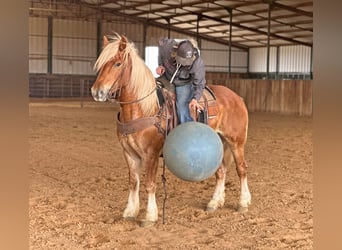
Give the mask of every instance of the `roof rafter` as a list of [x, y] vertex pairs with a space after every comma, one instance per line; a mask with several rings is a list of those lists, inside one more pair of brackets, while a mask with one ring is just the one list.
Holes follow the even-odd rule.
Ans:
[[[129, 22], [150, 25], [192, 36], [206, 39], [223, 44], [229, 44], [229, 37], [232, 37], [232, 46], [245, 50], [250, 47], [259, 46], [267, 38], [268, 18], [268, 10], [271, 5], [271, 25], [270, 34], [271, 47], [286, 44], [301, 44], [307, 46], [312, 46], [312, 41], [313, 26], [312, 13], [313, 0], [302, 0], [298, 1], [284, 0], [231, 0], [227, 1], [217, 0], [181, 0], [177, 1], [151, 0], [29, 0], [30, 4], [29, 11], [30, 16], [41, 17], [53, 16], [55, 18], [94, 20], [117, 21], [123, 18]], [[255, 43], [249, 40], [254, 38], [256, 39]], [[230, 20], [229, 13], [233, 14]], [[232, 26], [232, 34], [229, 33]]]

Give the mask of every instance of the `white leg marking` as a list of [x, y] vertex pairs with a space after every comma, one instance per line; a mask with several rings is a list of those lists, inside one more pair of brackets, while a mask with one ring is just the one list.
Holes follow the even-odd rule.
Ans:
[[239, 203], [241, 207], [249, 207], [247, 206], [251, 204], [251, 195], [249, 190], [247, 181], [247, 177], [243, 178], [245, 179], [241, 179], [241, 188], [240, 201]]
[[218, 181], [212, 198], [210, 202], [208, 203], [207, 208], [216, 209], [223, 206], [224, 205], [225, 197], [225, 185], [224, 180], [219, 180], [221, 181]]
[[148, 196], [148, 200], [146, 216], [146, 220], [154, 222], [158, 220], [158, 210], [156, 202], [155, 193], [149, 193]]
[[139, 189], [140, 181], [139, 176], [140, 175], [136, 174], [137, 185], [135, 190], [130, 190], [129, 193], [128, 201], [125, 211], [124, 209], [123, 217], [126, 218], [136, 218], [139, 212]]

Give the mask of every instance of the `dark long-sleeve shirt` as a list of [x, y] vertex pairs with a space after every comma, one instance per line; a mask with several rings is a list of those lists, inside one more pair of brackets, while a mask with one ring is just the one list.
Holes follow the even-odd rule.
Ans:
[[[173, 85], [178, 86], [188, 84], [193, 84], [194, 90], [193, 98], [199, 100], [203, 92], [206, 83], [205, 76], [205, 65], [203, 60], [199, 55], [198, 51], [195, 51], [196, 58], [191, 66], [181, 66], [173, 80]], [[165, 77], [170, 80], [176, 71], [177, 67], [175, 58], [172, 54], [177, 52], [175, 48], [177, 44], [175, 40], [171, 39], [164, 38], [159, 40], [159, 45], [158, 64], [165, 67]]]

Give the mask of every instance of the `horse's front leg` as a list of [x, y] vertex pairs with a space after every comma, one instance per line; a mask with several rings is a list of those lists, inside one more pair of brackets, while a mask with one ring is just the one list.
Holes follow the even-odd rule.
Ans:
[[143, 223], [140, 225], [144, 227], [152, 225], [158, 220], [158, 209], [156, 201], [155, 192], [156, 194], [156, 176], [158, 168], [158, 156], [156, 157], [151, 157], [151, 154], [150, 156], [143, 160], [142, 165], [145, 166], [146, 172], [146, 189], [148, 196], [147, 208], [145, 220], [141, 222]]
[[228, 144], [224, 143], [224, 157], [222, 163], [218, 169], [215, 174], [216, 178], [216, 184], [214, 193], [211, 200], [210, 201], [207, 206], [206, 211], [211, 212], [221, 207], [223, 207], [225, 200], [225, 185], [227, 166], [230, 166], [233, 160], [233, 156], [231, 151], [227, 145]]
[[225, 201], [225, 184], [226, 172], [226, 168], [224, 164], [221, 164], [221, 165], [218, 169], [215, 174], [216, 178], [216, 184], [214, 193], [211, 200], [210, 201], [207, 205], [206, 211], [208, 212], [212, 212], [223, 206]]
[[139, 196], [140, 174], [140, 159], [137, 157], [133, 155], [133, 156], [127, 152], [123, 152], [129, 169], [129, 193], [127, 205], [123, 213], [123, 217], [126, 219], [134, 219], [138, 216], [139, 210]]

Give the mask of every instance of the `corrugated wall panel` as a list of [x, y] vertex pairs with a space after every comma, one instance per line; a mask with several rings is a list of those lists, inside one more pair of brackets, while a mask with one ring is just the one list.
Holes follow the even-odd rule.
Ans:
[[29, 73], [47, 73], [47, 34], [48, 30], [47, 23], [47, 18], [43, 18], [29, 17]]
[[53, 36], [56, 37], [64, 37], [81, 38], [86, 39], [84, 38], [92, 39], [96, 38], [96, 23], [92, 21], [87, 21], [81, 20], [83, 21], [72, 20], [58, 19], [54, 19], [53, 22]]
[[47, 36], [47, 18], [29, 17], [29, 35], [32, 36]]
[[[265, 47], [261, 48], [251, 48], [249, 54], [249, 71], [252, 72], [266, 72], [267, 70], [267, 49], [268, 48]], [[276, 47], [270, 47], [270, 55], [269, 72], [276, 72]]]
[[[311, 60], [311, 48], [307, 46], [297, 45], [290, 46], [279, 46], [279, 72], [310, 72]], [[266, 47], [262, 48], [250, 48], [250, 72], [266, 72], [266, 62], [267, 48]], [[276, 52], [276, 47], [270, 47], [270, 72], [276, 72], [276, 61], [277, 57]]]
[[247, 71], [248, 63], [247, 59], [248, 57], [248, 53], [244, 51], [233, 51], [232, 53], [232, 57], [231, 64], [232, 62], [232, 67], [231, 71], [233, 72], [242, 73], [246, 73]]
[[188, 36], [190, 35], [185, 35], [185, 34], [173, 31], [170, 32], [170, 37], [176, 39], [187, 39], [194, 38], [192, 39], [196, 40], [196, 37]]
[[118, 22], [114, 23], [110, 22], [106, 22], [102, 23], [102, 36], [105, 35], [112, 34], [115, 32], [121, 35], [125, 35], [129, 40], [133, 41], [135, 45], [138, 50], [140, 56], [144, 55], [143, 54], [143, 25], [141, 24], [137, 24], [126, 21], [121, 21], [123, 22]]
[[[202, 56], [207, 66], [207, 71], [220, 72], [228, 72], [229, 60], [229, 46], [227, 45], [220, 44], [205, 40], [201, 41], [202, 52]], [[243, 72], [247, 72], [247, 52], [234, 47], [232, 47], [231, 60], [231, 72], [241, 73]]]
[[311, 48], [307, 46], [297, 45], [295, 46], [284, 46], [280, 47], [279, 70], [281, 72], [310, 72], [311, 60]]
[[213, 72], [228, 72], [228, 46], [222, 45], [223, 44], [218, 44], [205, 40], [201, 40], [201, 56], [203, 59], [205, 63], [206, 67], [206, 71]]
[[168, 36], [168, 32], [167, 29], [164, 29], [152, 26], [149, 26], [147, 30], [146, 41], [146, 46], [157, 46], [158, 40], [163, 37], [167, 37]]
[[[228, 52], [228, 45], [225, 45], [216, 43], [206, 40], [202, 39], [204, 40], [201, 40], [201, 48], [204, 49], [212, 49], [223, 50], [227, 50]], [[233, 50], [236, 48], [232, 48]]]
[[130, 40], [136, 41], [140, 41], [141, 43], [143, 36], [143, 26], [142, 24], [138, 24], [126, 21], [121, 21], [123, 22], [115, 22], [117, 23], [109, 22], [103, 22], [102, 25], [102, 35], [110, 34], [114, 32], [118, 33], [118, 34], [127, 36]]
[[96, 39], [96, 22], [91, 22], [70, 20], [54, 19], [53, 22], [53, 59], [52, 63], [53, 67], [53, 73], [58, 74], [71, 74], [94, 75], [93, 66], [97, 56], [96, 48], [97, 44]]
[[206, 71], [223, 72], [227, 72], [228, 62], [228, 54], [226, 53], [222, 53], [222, 51], [211, 51], [206, 49], [202, 49], [201, 52], [201, 56], [205, 63], [206, 67]]
[[[147, 30], [146, 41], [146, 46], [157, 46], [159, 38], [166, 37], [168, 36], [168, 30], [157, 27], [149, 26]], [[195, 37], [191, 37], [187, 35], [182, 34], [178, 32], [172, 31], [170, 31], [170, 37], [174, 39], [186, 39], [193, 38], [195, 41], [196, 39]]]

